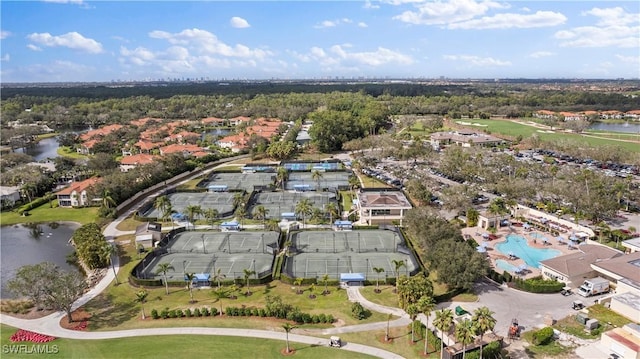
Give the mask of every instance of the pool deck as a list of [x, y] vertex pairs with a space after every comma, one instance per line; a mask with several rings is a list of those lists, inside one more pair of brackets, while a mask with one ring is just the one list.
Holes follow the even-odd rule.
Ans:
[[[515, 259], [511, 259], [506, 255], [495, 249], [496, 244], [500, 243], [506, 240], [506, 236], [510, 234], [516, 234], [524, 237], [530, 247], [542, 249], [547, 248], [555, 249], [560, 251], [562, 255], [575, 253], [578, 249], [570, 249], [567, 243], [569, 242], [566, 234], [562, 235], [564, 243], [560, 244], [555, 236], [550, 233], [537, 230], [526, 230], [522, 227], [511, 226], [513, 227], [502, 227], [496, 233], [499, 239], [490, 240], [486, 240], [481, 235], [488, 232], [478, 227], [464, 228], [462, 230], [463, 235], [467, 235], [474, 239], [480, 244], [486, 241], [487, 255], [491, 263], [491, 267], [499, 273], [504, 271], [496, 266], [496, 259], [502, 259], [516, 267], [526, 264], [522, 258]], [[529, 278], [541, 275], [540, 269], [528, 267], [528, 270], [522, 275], [519, 276], [522, 278]], [[531, 236], [532, 233], [536, 233], [549, 239], [546, 245], [541, 239], [537, 239]]]

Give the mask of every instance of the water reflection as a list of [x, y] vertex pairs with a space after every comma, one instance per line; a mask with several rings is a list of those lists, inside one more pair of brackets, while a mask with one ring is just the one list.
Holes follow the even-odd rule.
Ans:
[[11, 294], [6, 288], [6, 284], [15, 274], [17, 269], [25, 265], [33, 265], [43, 262], [51, 262], [66, 270], [77, 270], [77, 268], [67, 263], [67, 255], [73, 252], [73, 246], [69, 244], [69, 240], [79, 225], [66, 223], [59, 224], [55, 223], [47, 224], [28, 224], [0, 227], [0, 298], [12, 298]]

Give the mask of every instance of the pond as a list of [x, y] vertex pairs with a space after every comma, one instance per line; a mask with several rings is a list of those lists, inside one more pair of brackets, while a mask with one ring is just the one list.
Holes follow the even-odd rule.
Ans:
[[22, 148], [16, 149], [16, 152], [19, 152], [27, 154], [33, 157], [36, 162], [49, 158], [53, 158], [58, 157], [57, 151], [59, 147], [59, 143], [56, 137], [48, 137], [40, 140], [35, 146], [27, 148]]
[[19, 268], [25, 265], [33, 265], [43, 262], [51, 262], [57, 265], [62, 269], [74, 271], [78, 269], [66, 262], [67, 255], [73, 252], [73, 246], [68, 242], [79, 225], [75, 224], [63, 224], [53, 225], [44, 223], [36, 225], [25, 225], [5, 226], [0, 228], [0, 249], [1, 277], [0, 298], [4, 299], [14, 297], [6, 288], [7, 282], [12, 279]]
[[630, 122], [622, 123], [608, 123], [596, 122], [589, 127], [590, 130], [606, 131], [628, 133], [636, 133], [636, 134], [640, 133], [640, 123], [628, 123]]

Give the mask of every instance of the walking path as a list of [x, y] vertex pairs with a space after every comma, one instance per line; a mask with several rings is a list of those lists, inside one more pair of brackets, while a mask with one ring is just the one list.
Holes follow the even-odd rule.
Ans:
[[[187, 327], [169, 328], [157, 328], [94, 332], [87, 332], [64, 329], [60, 325], [60, 321], [67, 314], [63, 312], [56, 312], [44, 317], [36, 319], [21, 319], [0, 313], [0, 323], [14, 327], [56, 337], [73, 339], [92, 340], [133, 337], [137, 336], [162, 335], [210, 335], [248, 337], [278, 340], [285, 340], [285, 332], [274, 331], [228, 328]], [[113, 265], [113, 270], [108, 270], [103, 278], [97, 284], [74, 303], [73, 310], [80, 308], [107, 288], [114, 279], [120, 267], [118, 256], [112, 257]], [[402, 359], [403, 357], [391, 352], [377, 348], [354, 343], [344, 343], [340, 349], [365, 354], [384, 359]], [[113, 244], [117, 236], [136, 233], [134, 231], [123, 231], [116, 229], [119, 224], [137, 210], [139, 206], [135, 206], [120, 216], [106, 227], [103, 232], [107, 241]], [[334, 328], [335, 332], [329, 329], [316, 333], [324, 335], [380, 329], [386, 327], [386, 322]], [[304, 335], [289, 333], [290, 342], [324, 346], [329, 344], [327, 339]], [[360, 294], [357, 289], [351, 294], [367, 308], [383, 307], [367, 301]], [[409, 318], [401, 318], [392, 322], [394, 326], [401, 326], [409, 323]], [[161, 194], [160, 190], [156, 193], [149, 194], [151, 197]]]

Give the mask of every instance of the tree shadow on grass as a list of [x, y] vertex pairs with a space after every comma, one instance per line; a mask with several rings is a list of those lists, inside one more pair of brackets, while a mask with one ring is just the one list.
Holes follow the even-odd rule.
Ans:
[[116, 327], [130, 320], [139, 313], [140, 309], [136, 307], [136, 303], [132, 302], [115, 303], [113, 295], [103, 293], [92, 300], [85, 308], [85, 310], [91, 313], [90, 327], [93, 330], [109, 327]]

